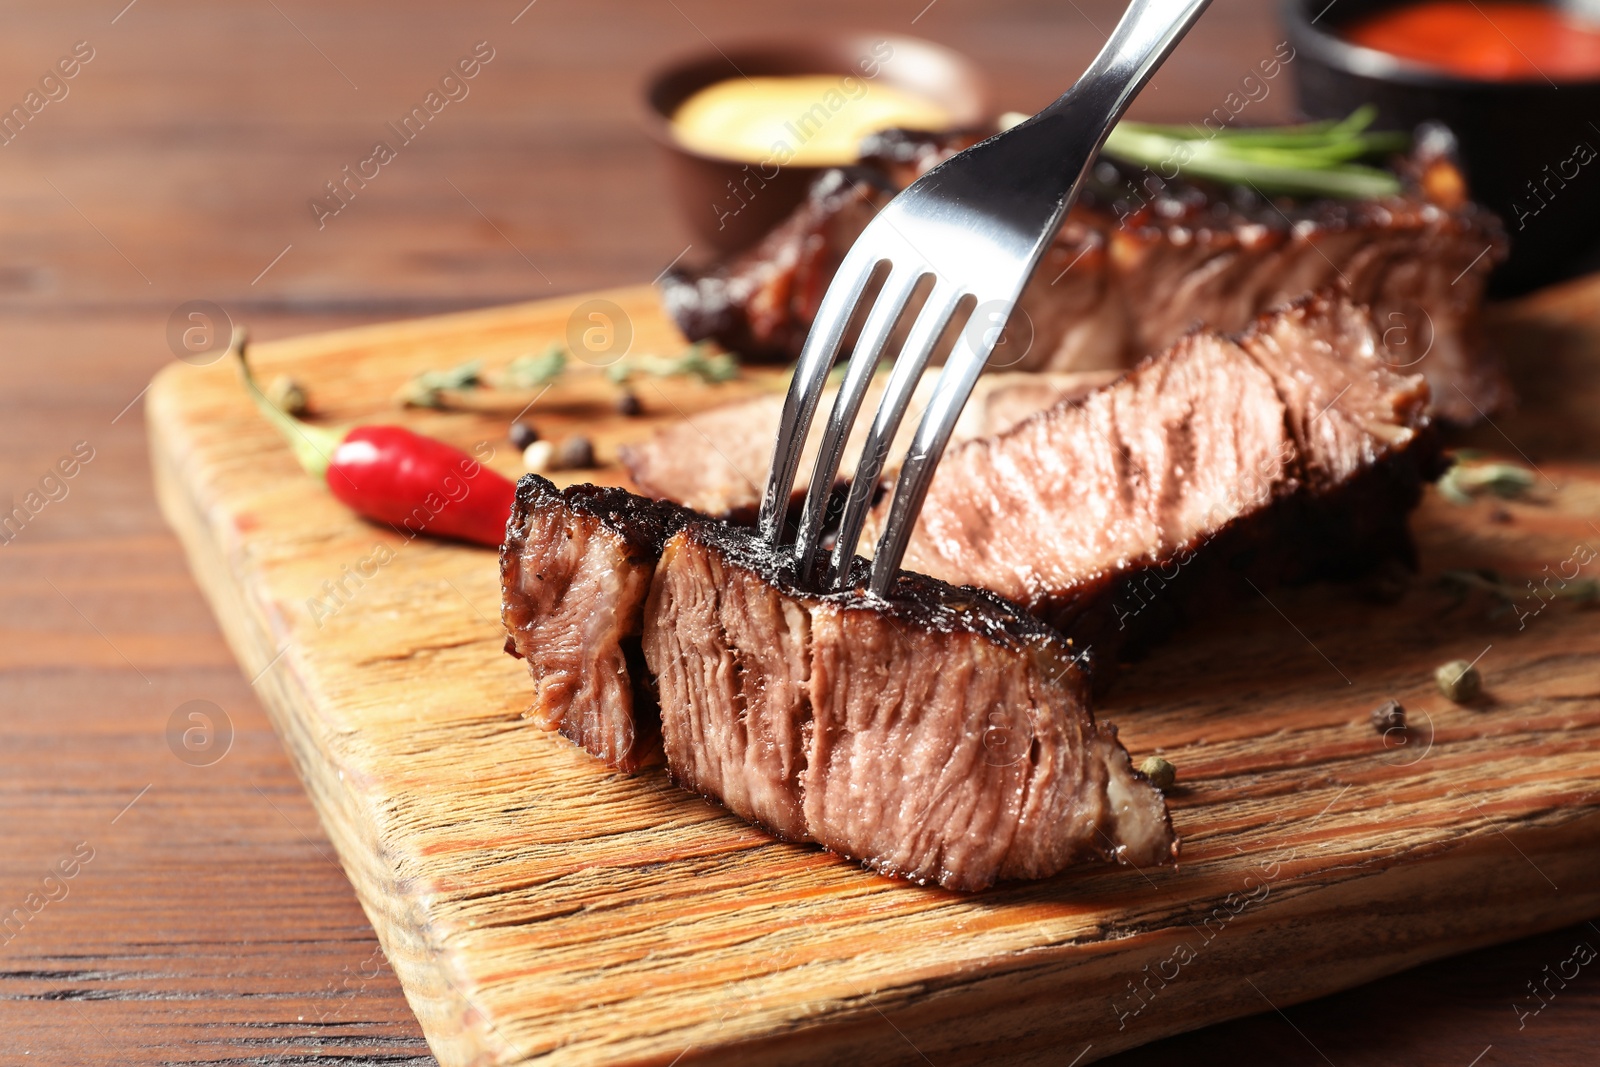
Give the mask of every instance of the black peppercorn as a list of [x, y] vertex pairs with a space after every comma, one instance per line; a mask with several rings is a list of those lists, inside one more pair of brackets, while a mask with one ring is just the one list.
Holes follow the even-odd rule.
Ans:
[[1386, 734], [1391, 730], [1406, 730], [1406, 713], [1404, 708], [1397, 700], [1389, 699], [1371, 711], [1370, 720], [1373, 727], [1379, 734]]
[[575, 435], [562, 441], [557, 450], [555, 461], [557, 466], [562, 469], [582, 469], [595, 467], [594, 447], [588, 438], [580, 435]]
[[523, 451], [531, 444], [539, 440], [540, 436], [537, 430], [529, 423], [522, 421], [515, 421], [510, 427], [508, 436], [511, 443], [517, 450]]

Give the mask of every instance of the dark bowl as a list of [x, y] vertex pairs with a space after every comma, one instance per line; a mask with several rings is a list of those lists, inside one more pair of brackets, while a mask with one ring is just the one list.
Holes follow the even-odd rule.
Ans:
[[793, 210], [823, 167], [762, 165], [703, 154], [683, 146], [673, 134], [669, 120], [678, 107], [693, 94], [708, 85], [741, 75], [837, 74], [871, 78], [917, 94], [942, 106], [951, 115], [953, 128], [977, 127], [994, 117], [985, 78], [970, 60], [943, 46], [908, 36], [861, 33], [816, 38], [746, 43], [684, 57], [657, 70], [645, 83], [646, 126], [665, 152], [672, 190], [698, 244], [724, 254], [750, 246]]
[[1452, 76], [1340, 38], [1339, 28], [1370, 13], [1402, 5], [1408, 0], [1314, 0], [1283, 0], [1282, 13], [1295, 58], [1291, 61], [1302, 111], [1310, 118], [1344, 117], [1364, 103], [1377, 106], [1379, 128], [1409, 130], [1427, 120], [1440, 120], [1455, 133], [1472, 197], [1500, 214], [1511, 239], [1510, 259], [1495, 271], [1490, 290], [1499, 296], [1521, 293], [1595, 266], [1593, 259], [1600, 250], [1600, 159], [1580, 160], [1600, 147], [1600, 81], [1489, 81]]

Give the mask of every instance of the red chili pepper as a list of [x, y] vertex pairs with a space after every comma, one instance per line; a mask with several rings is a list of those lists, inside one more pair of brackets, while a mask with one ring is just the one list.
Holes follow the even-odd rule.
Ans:
[[343, 433], [303, 422], [274, 405], [260, 390], [246, 362], [243, 330], [234, 333], [232, 349], [252, 399], [283, 435], [306, 472], [323, 477], [333, 495], [362, 516], [408, 531], [496, 546], [502, 543], [515, 495], [515, 484], [462, 450], [398, 426], [362, 425]]

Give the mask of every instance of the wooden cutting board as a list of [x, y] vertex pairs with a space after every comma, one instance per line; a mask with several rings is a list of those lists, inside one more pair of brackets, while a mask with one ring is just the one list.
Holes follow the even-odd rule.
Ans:
[[[228, 362], [166, 368], [148, 394], [152, 456], [162, 504], [235, 651], [268, 708], [441, 1064], [772, 1062], [1085, 1062], [1164, 1035], [1309, 999], [1435, 958], [1600, 915], [1600, 613], [1570, 599], [1458, 597], [1442, 573], [1493, 567], [1515, 590], [1555, 572], [1576, 583], [1600, 573], [1600, 283], [1584, 283], [1499, 311], [1494, 324], [1530, 402], [1521, 412], [1475, 432], [1474, 443], [1539, 472], [1528, 499], [1451, 504], [1432, 491], [1415, 520], [1424, 571], [1398, 603], [1380, 607], [1348, 587], [1273, 590], [1207, 620], [1125, 674], [1102, 704], [1136, 759], [1160, 751], [1179, 768], [1171, 809], [1184, 851], [1178, 870], [1087, 869], [969, 897], [884, 879], [813, 847], [782, 844], [653, 773], [623, 778], [521, 718], [531, 687], [522, 664], [503, 654], [494, 551], [405, 539], [356, 519], [299, 470], [271, 428], [253, 412]], [[521, 460], [504, 438], [511, 408], [473, 413], [397, 410], [388, 398], [413, 373], [480, 357], [489, 368], [566, 337], [571, 311], [590, 295], [263, 344], [253, 352], [260, 375], [293, 374], [326, 421], [393, 420], [492, 454], [491, 465], [515, 476]], [[611, 385], [588, 368], [539, 398], [527, 415], [549, 436], [587, 432], [604, 460], [655, 425], [775, 385], [772, 372], [717, 386], [674, 380], [639, 384], [642, 417], [614, 415]], [[644, 287], [603, 294], [632, 321], [632, 353], [674, 354], [683, 344]], [[1433, 667], [1456, 657], [1477, 661], [1488, 692], [1478, 705], [1455, 706], [1433, 688]], [[1415, 728], [1403, 744], [1370, 726], [1369, 711], [1391, 696], [1405, 703]], [[1506, 989], [1507, 1002], [1538, 1006], [1525, 989]], [[621, 483], [615, 466], [582, 477]]]

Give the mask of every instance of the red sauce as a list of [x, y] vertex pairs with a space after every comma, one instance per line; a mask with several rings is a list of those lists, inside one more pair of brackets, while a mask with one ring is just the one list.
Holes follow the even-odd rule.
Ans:
[[1490, 80], [1582, 80], [1600, 77], [1600, 29], [1567, 16], [1555, 7], [1499, 0], [1427, 0], [1370, 15], [1342, 28], [1341, 34], [1351, 42], [1459, 75]]

